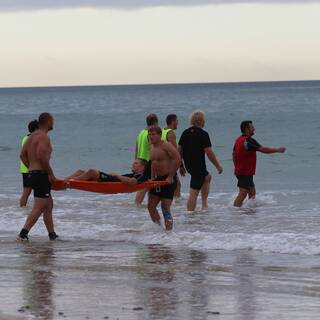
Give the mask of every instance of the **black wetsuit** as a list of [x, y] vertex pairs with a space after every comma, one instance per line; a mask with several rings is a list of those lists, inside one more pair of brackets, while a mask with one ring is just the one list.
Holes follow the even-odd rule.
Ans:
[[187, 129], [183, 132], [179, 141], [179, 144], [182, 148], [182, 155], [183, 159], [187, 172], [191, 175], [190, 188], [197, 190], [200, 190], [208, 173], [206, 166], [205, 157], [205, 149], [212, 146], [209, 135], [206, 131], [201, 128], [193, 126]]

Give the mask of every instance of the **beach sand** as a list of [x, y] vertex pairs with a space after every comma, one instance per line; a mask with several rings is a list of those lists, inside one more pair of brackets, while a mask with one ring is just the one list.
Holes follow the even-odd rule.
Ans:
[[0, 239], [0, 282], [1, 320], [20, 319], [241, 319], [319, 319], [320, 305], [320, 257], [282, 254], [265, 254], [248, 250], [227, 252], [214, 250], [205, 252], [195, 250], [154, 245], [139, 245], [122, 242], [111, 242], [91, 240], [49, 242], [45, 237], [35, 237], [28, 243], [16, 243], [8, 234]]

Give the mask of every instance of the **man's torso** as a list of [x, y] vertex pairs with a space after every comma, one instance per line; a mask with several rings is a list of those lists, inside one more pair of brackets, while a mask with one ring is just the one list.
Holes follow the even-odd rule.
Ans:
[[170, 173], [171, 165], [171, 160], [168, 153], [165, 148], [165, 144], [168, 142], [163, 142], [157, 146], [153, 146], [151, 150], [151, 156], [152, 170], [155, 177], [158, 176], [162, 176], [167, 175]]
[[180, 139], [179, 144], [182, 148], [183, 154], [183, 158], [186, 168], [188, 172], [201, 171], [206, 171], [205, 154], [205, 148], [211, 147], [211, 142], [208, 133], [204, 130], [200, 128], [196, 127], [190, 127], [184, 131]]
[[41, 160], [38, 155], [39, 149], [41, 146], [43, 153], [43, 157], [45, 157], [49, 162], [51, 155], [52, 149], [51, 145], [50, 140], [46, 133], [42, 132], [38, 129], [37, 131], [30, 135], [27, 142], [28, 143], [27, 148], [27, 152], [29, 163], [29, 171], [36, 170], [46, 170], [43, 167]]
[[248, 176], [255, 175], [256, 167], [256, 151], [259, 149], [260, 145], [256, 140], [249, 136], [241, 135], [236, 140], [234, 145], [235, 161], [235, 174], [238, 176]]

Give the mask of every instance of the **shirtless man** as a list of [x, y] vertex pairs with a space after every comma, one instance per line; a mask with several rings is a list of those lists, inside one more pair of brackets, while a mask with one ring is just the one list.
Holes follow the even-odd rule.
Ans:
[[110, 182], [122, 182], [129, 185], [133, 185], [144, 182], [144, 181], [149, 180], [145, 174], [145, 169], [148, 164], [146, 160], [140, 159], [135, 159], [132, 165], [132, 172], [127, 174], [122, 174], [122, 175], [115, 173], [107, 173], [94, 169], [90, 169], [86, 171], [82, 170], [77, 170], [75, 173], [65, 179], [73, 179], [87, 181]]
[[50, 193], [51, 189], [51, 184], [55, 179], [54, 174], [49, 162], [51, 157], [52, 149], [50, 139], [47, 132], [53, 129], [54, 120], [51, 114], [47, 113], [43, 113], [38, 117], [39, 129], [31, 134], [22, 149], [20, 157], [22, 161], [29, 169], [29, 178], [31, 187], [34, 191], [34, 202], [32, 210], [27, 219], [22, 229], [17, 237], [18, 241], [28, 240], [28, 234], [30, 230], [38, 220], [41, 214], [43, 214], [43, 218], [50, 240], [54, 240], [58, 237], [54, 231], [53, 219], [52, 217], [53, 201]]
[[160, 127], [154, 126], [148, 129], [148, 134], [151, 145], [152, 145], [150, 157], [151, 161], [151, 175], [154, 180], [167, 180], [170, 184], [165, 186], [149, 190], [148, 207], [150, 216], [153, 222], [160, 224], [160, 216], [157, 209], [157, 205], [161, 202], [161, 207], [164, 219], [166, 230], [171, 230], [173, 226], [173, 221], [170, 209], [176, 187], [176, 174], [181, 162], [180, 156], [177, 150], [172, 144], [161, 140], [161, 135], [162, 131]]

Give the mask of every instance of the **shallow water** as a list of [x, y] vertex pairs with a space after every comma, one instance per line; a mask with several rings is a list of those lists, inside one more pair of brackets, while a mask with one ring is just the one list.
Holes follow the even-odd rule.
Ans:
[[[39, 319], [157, 319], [319, 319], [320, 244], [319, 230], [320, 220], [319, 154], [320, 112], [320, 82], [296, 82], [292, 83], [265, 83], [251, 84], [103, 87], [22, 89], [0, 89], [0, 126], [1, 130], [0, 157], [2, 169], [0, 173], [0, 319], [9, 315]], [[207, 129], [212, 139], [214, 149], [225, 170], [219, 177], [208, 164], [213, 180], [208, 211], [189, 214], [185, 211], [189, 177], [182, 179], [183, 200], [173, 205], [174, 229], [171, 233], [150, 222], [146, 207], [136, 208], [133, 204], [134, 195], [103, 195], [76, 191], [54, 192], [54, 220], [60, 240], [54, 243], [48, 241], [43, 223], [39, 221], [30, 234], [31, 243], [17, 244], [13, 240], [23, 224], [32, 204], [32, 198], [27, 209], [18, 208], [21, 183], [18, 167], [19, 142], [25, 131], [26, 124], [44, 110], [52, 112], [56, 120], [55, 128], [51, 135], [54, 151], [52, 161], [56, 176], [62, 177], [79, 168], [97, 168], [106, 171], [128, 172], [133, 157], [135, 136], [144, 125], [144, 116], [150, 112], [157, 112], [162, 122], [166, 114], [176, 112], [180, 120], [177, 136], [187, 127], [188, 114], [199, 107], [207, 113]], [[233, 173], [231, 156], [233, 141], [239, 133], [239, 121], [248, 118], [253, 119], [256, 127], [256, 139], [262, 144], [288, 147], [287, 153], [282, 155], [259, 155], [256, 182], [258, 192], [256, 200], [247, 202], [241, 210], [231, 206], [237, 190]]]

